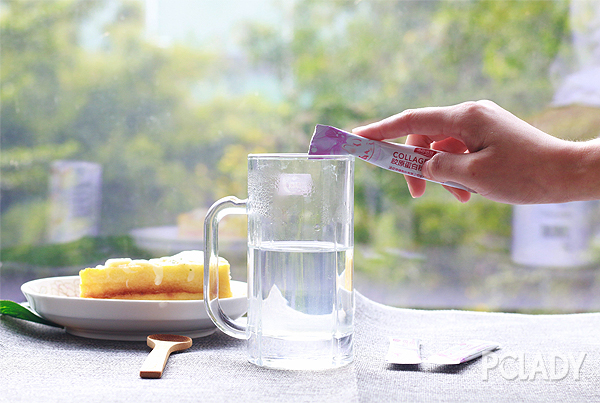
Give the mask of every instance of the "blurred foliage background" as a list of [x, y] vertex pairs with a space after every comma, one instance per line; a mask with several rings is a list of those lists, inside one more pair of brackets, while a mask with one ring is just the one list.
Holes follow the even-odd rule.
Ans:
[[[39, 246], [46, 243], [50, 162], [60, 159], [91, 161], [103, 166], [100, 234], [104, 237], [125, 235], [133, 228], [174, 224], [179, 213], [210, 205], [217, 198], [232, 194], [246, 196], [246, 154], [260, 152], [305, 152], [315, 124], [322, 123], [347, 129], [415, 107], [452, 104], [468, 100], [491, 99], [525, 119], [540, 113], [550, 103], [554, 91], [552, 65], [558, 55], [568, 53], [569, 1], [276, 1], [269, 4], [284, 17], [278, 25], [250, 20], [236, 27], [240, 53], [236, 57], [193, 40], [162, 45], [145, 35], [145, 2], [136, 1], [90, 0], [1, 0], [1, 34], [1, 241], [5, 256], [27, 256], [14, 248]], [[468, 247], [505, 255], [509, 246], [511, 207], [477, 197], [465, 206], [456, 202], [439, 186], [430, 184], [426, 197], [413, 201], [401, 176], [357, 161], [355, 184], [356, 271], [405, 279], [421, 264], [423, 249]], [[268, 76], [277, 91], [216, 91], [217, 83], [252, 80], [252, 72]], [[97, 46], [86, 46], [81, 30], [103, 10], [116, 5], [116, 13], [102, 28], [102, 38]], [[107, 254], [123, 252], [120, 248], [107, 250]], [[247, 71], [240, 72], [240, 59]], [[383, 268], [394, 267], [393, 275]]]

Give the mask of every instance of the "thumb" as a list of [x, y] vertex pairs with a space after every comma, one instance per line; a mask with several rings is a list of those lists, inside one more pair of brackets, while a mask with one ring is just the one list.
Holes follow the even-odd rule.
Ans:
[[427, 179], [442, 183], [445, 182], [454, 182], [466, 186], [471, 187], [470, 180], [466, 167], [468, 166], [467, 161], [469, 154], [460, 154], [444, 152], [441, 152], [436, 154], [430, 159], [424, 163], [422, 170], [423, 176]]

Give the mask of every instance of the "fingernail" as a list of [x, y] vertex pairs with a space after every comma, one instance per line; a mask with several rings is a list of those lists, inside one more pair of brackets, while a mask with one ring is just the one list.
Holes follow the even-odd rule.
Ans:
[[469, 199], [468, 197], [466, 198], [465, 199], [464, 195], [460, 190], [448, 187], [447, 188], [459, 202], [464, 203], [466, 203]]
[[413, 190], [411, 186], [409, 185], [408, 187], [409, 193], [414, 200], [416, 197], [413, 192]]
[[433, 180], [429, 167], [428, 161], [427, 161], [423, 164], [422, 169], [422, 173], [425, 178], [431, 180]]

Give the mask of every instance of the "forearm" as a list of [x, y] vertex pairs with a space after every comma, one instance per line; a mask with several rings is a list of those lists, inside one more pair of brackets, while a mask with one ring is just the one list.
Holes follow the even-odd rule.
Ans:
[[469, 169], [473, 183], [466, 183], [474, 188], [485, 197], [493, 200], [511, 204], [537, 204], [560, 203], [575, 201], [600, 200], [600, 139], [586, 142], [574, 142], [558, 139], [548, 135], [537, 138], [535, 142], [517, 142], [502, 150], [496, 148], [487, 150], [483, 153], [474, 155], [478, 163]]

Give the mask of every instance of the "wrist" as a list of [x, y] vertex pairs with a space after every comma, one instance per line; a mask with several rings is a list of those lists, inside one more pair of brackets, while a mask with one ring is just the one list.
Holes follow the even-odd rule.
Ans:
[[600, 200], [600, 139], [583, 142], [568, 142], [567, 152], [569, 153], [570, 167], [565, 176], [566, 180], [564, 184], [567, 191], [566, 198], [570, 201], [578, 200], [582, 201], [587, 200]]

